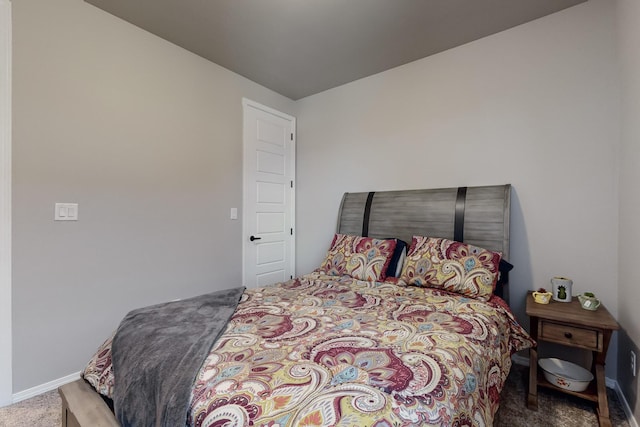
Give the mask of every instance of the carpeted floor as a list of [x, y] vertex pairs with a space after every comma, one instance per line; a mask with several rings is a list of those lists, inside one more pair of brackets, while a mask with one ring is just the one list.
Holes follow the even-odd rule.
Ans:
[[[539, 411], [532, 411], [526, 408], [526, 387], [528, 368], [514, 364], [502, 395], [502, 401], [495, 427], [529, 427], [533, 426], [550, 427], [572, 427], [599, 426], [595, 412], [595, 405], [587, 401], [546, 389], [539, 389]], [[44, 394], [4, 408], [0, 408], [0, 427], [55, 427], [60, 426], [61, 419], [60, 410], [60, 399], [56, 390]], [[623, 409], [616, 395], [612, 390], [608, 389], [611, 420], [614, 427], [629, 427], [630, 423], [626, 419]]]
[[[497, 414], [497, 421], [494, 427], [527, 427], [531, 426], [558, 427], [586, 427], [599, 425], [594, 403], [556, 391], [545, 388], [538, 387], [538, 411], [529, 410], [526, 405], [528, 385], [528, 366], [513, 365], [501, 396], [501, 406]], [[630, 427], [621, 404], [615, 392], [611, 389], [607, 389], [611, 422], [614, 427]]]
[[59, 427], [61, 423], [61, 402], [57, 389], [40, 395], [6, 407], [0, 408], [0, 427]]

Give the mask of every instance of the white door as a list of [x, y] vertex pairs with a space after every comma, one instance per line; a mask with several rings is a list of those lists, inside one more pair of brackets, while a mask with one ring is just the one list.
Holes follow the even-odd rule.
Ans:
[[0, 225], [0, 407], [12, 403], [12, 370], [11, 281], [11, 89], [11, 2], [7, 0], [0, 0], [0, 172]]
[[243, 99], [243, 146], [244, 152], [243, 175], [243, 284], [249, 288], [265, 286], [293, 278], [295, 269], [294, 253], [295, 173], [295, 118], [249, 100]]

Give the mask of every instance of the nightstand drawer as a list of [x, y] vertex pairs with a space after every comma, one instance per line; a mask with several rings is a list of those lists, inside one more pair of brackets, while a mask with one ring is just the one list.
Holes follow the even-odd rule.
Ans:
[[539, 339], [577, 347], [598, 351], [602, 351], [602, 343], [599, 331], [595, 330], [572, 326], [546, 321], [540, 321], [540, 326]]

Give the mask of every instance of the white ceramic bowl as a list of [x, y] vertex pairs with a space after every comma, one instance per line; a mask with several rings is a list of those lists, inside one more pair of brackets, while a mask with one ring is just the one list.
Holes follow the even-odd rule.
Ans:
[[580, 392], [585, 390], [594, 377], [592, 373], [586, 369], [580, 366], [570, 362], [555, 358], [543, 358], [538, 362], [543, 371], [545, 378], [551, 383], [561, 388], [573, 391]]

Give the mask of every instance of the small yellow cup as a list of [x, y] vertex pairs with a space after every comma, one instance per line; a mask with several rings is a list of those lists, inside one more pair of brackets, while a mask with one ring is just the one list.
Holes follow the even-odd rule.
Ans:
[[538, 291], [532, 293], [535, 302], [541, 304], [549, 304], [550, 300], [551, 300], [552, 294], [551, 292], [536, 292]]

